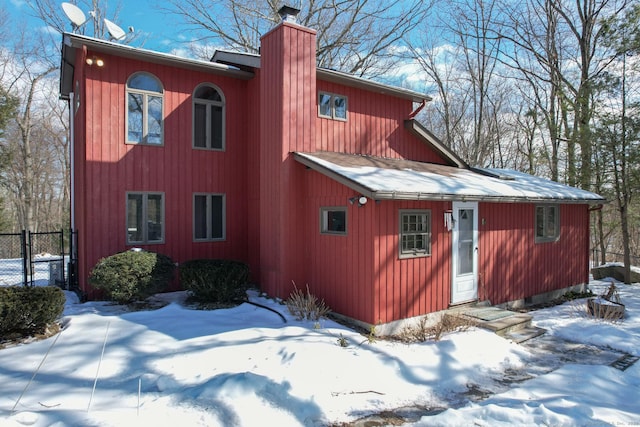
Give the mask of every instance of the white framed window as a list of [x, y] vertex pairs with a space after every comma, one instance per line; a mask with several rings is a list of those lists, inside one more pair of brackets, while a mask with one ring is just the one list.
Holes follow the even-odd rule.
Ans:
[[129, 77], [126, 86], [126, 100], [127, 104], [126, 113], [127, 114], [126, 121], [127, 125], [126, 142], [130, 144], [157, 145], [158, 146], [163, 145], [163, 87], [159, 80], [154, 76], [145, 72], [137, 72]]
[[400, 210], [400, 258], [407, 258], [427, 256], [431, 255], [431, 210]]
[[347, 235], [347, 207], [322, 207], [320, 210], [320, 232], [324, 234], [328, 234]]
[[535, 209], [535, 241], [540, 243], [545, 242], [549, 242], [558, 240], [560, 235], [559, 212], [559, 205], [537, 205]]
[[127, 222], [127, 244], [164, 243], [164, 194], [152, 192], [128, 192], [126, 196]]
[[318, 113], [320, 117], [322, 117], [345, 121], [347, 120], [347, 98], [346, 96], [323, 92], [319, 92], [318, 97]]
[[207, 83], [199, 86], [195, 89], [193, 96], [193, 147], [198, 149], [225, 150], [225, 101], [222, 92], [215, 86]]
[[226, 239], [226, 196], [221, 194], [195, 193], [193, 199], [193, 237], [194, 241], [218, 241]]

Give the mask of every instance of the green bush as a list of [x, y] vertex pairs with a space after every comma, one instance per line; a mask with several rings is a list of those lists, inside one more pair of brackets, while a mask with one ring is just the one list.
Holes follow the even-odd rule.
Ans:
[[0, 287], [0, 338], [5, 338], [19, 336], [27, 336], [44, 332], [47, 326], [53, 323], [63, 313], [65, 301], [64, 291], [57, 287], [33, 287], [12, 286], [8, 287]]
[[180, 267], [180, 280], [184, 289], [192, 292], [194, 298], [202, 302], [215, 303], [229, 303], [244, 297], [248, 285], [249, 269], [248, 265], [240, 261], [207, 259], [199, 259], [185, 262]]
[[172, 260], [168, 256], [148, 251], [137, 251], [129, 250], [101, 259], [92, 270], [89, 279], [89, 283], [98, 289], [103, 290], [108, 298], [119, 303], [127, 303], [138, 300], [142, 300], [154, 294], [167, 289], [173, 277], [175, 266]]

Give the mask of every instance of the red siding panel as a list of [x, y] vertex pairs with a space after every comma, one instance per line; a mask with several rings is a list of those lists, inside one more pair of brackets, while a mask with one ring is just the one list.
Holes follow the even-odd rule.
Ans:
[[535, 243], [535, 204], [511, 204], [481, 203], [479, 210], [480, 219], [479, 232], [479, 252], [480, 298], [485, 297], [495, 304], [516, 300], [570, 286], [588, 282], [588, 257], [585, 248], [589, 247], [588, 235], [589, 223], [588, 205], [560, 205], [561, 233], [557, 242]]
[[290, 153], [294, 151], [310, 151], [313, 146], [313, 137], [315, 133], [314, 109], [315, 103], [315, 31], [287, 23], [283, 23], [262, 38], [260, 82], [260, 104], [261, 108], [260, 123], [260, 213], [262, 224], [270, 224], [260, 228], [261, 285], [265, 291], [274, 296], [287, 297], [292, 287], [291, 282], [304, 282], [303, 258], [306, 249], [298, 235], [304, 216], [303, 194], [301, 181], [304, 168], [293, 159]]
[[[412, 111], [413, 105], [411, 101], [319, 80], [317, 84], [317, 90], [346, 96], [348, 100], [348, 114], [347, 121], [334, 120], [320, 117], [317, 113], [317, 105], [314, 116], [316, 123], [316, 140], [315, 149], [319, 151], [334, 151], [355, 154], [365, 154], [375, 156], [391, 158], [401, 158], [443, 164], [446, 163], [426, 145], [420, 142], [404, 128], [404, 122]], [[317, 98], [313, 103], [317, 104]]]
[[[245, 172], [247, 129], [257, 127], [256, 116], [247, 118], [244, 113], [245, 105], [246, 82], [192, 71], [181, 70], [100, 54], [105, 62], [105, 67], [86, 68], [86, 88], [82, 98], [86, 119], [76, 118], [78, 122], [86, 122], [85, 134], [80, 130], [76, 135], [76, 223], [79, 233], [79, 248], [81, 252], [80, 280], [85, 291], [87, 274], [99, 259], [126, 249], [126, 191], [159, 191], [165, 194], [165, 243], [142, 246], [147, 249], [169, 255], [178, 263], [189, 259], [221, 257], [247, 260], [247, 192], [248, 178]], [[129, 75], [139, 71], [150, 72], [160, 80], [164, 87], [164, 147], [125, 145], [125, 85]], [[210, 82], [219, 87], [226, 98], [226, 152], [195, 150], [191, 148], [192, 116], [191, 95], [196, 86], [203, 82]], [[221, 192], [227, 195], [227, 240], [222, 242], [192, 243], [192, 196], [193, 192]], [[246, 121], [254, 119], [254, 126], [247, 126]]]

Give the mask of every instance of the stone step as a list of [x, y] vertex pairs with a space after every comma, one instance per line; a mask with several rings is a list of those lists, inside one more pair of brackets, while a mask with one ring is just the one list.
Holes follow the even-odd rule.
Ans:
[[546, 333], [546, 329], [533, 326], [529, 326], [521, 329], [513, 330], [501, 336], [515, 343], [519, 344], [540, 336]]
[[466, 307], [459, 311], [459, 314], [467, 318], [477, 326], [491, 331], [502, 337], [517, 343], [520, 343], [544, 334], [546, 330], [531, 325], [532, 318], [529, 314], [523, 313], [519, 313], [495, 307], [477, 306], [473, 307]]

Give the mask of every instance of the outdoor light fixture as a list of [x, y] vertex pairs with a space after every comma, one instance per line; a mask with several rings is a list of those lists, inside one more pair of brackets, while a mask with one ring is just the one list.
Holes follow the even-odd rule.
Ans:
[[86, 61], [85, 61], [87, 65], [91, 66], [95, 64], [98, 67], [103, 67], [104, 65], [104, 61], [101, 59], [94, 56], [89, 58], [86, 58]]
[[348, 199], [350, 203], [350, 204], [354, 204], [357, 200], [358, 204], [359, 208], [360, 207], [364, 206], [367, 202], [368, 200], [366, 196], [358, 196], [360, 197], [355, 196]]

